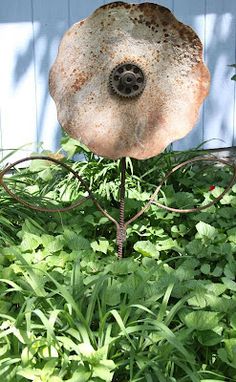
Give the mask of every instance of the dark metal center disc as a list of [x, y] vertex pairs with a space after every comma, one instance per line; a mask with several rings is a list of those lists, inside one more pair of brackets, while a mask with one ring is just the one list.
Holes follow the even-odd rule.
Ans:
[[131, 63], [123, 63], [116, 66], [112, 71], [110, 75], [109, 83], [111, 88], [113, 92], [122, 97], [133, 97], [137, 96], [142, 93], [146, 85], [146, 81], [144, 73], [140, 67], [135, 64]]
[[120, 80], [123, 86], [124, 85], [126, 87], [131, 87], [135, 85], [136, 83], [136, 77], [134, 73], [130, 72], [126, 72], [125, 74], [121, 75]]

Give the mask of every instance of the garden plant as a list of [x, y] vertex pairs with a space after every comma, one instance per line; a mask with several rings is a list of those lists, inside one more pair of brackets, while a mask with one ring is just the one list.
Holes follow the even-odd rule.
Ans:
[[[217, 381], [236, 381], [236, 313], [235, 253], [236, 231], [234, 224], [236, 213], [236, 186], [219, 203], [202, 212], [185, 215], [161, 210], [155, 204], [136, 222], [128, 228], [124, 259], [117, 262], [115, 230], [110, 221], [101, 215], [90, 201], [72, 212], [56, 213], [34, 212], [16, 202], [7, 195], [4, 190], [0, 191], [1, 204], [0, 267], [1, 276], [0, 325], [1, 329], [0, 372], [2, 380], [11, 382], [32, 381], [38, 382], [81, 381], [87, 382], [116, 381], [128, 382], [145, 381], [177, 382], [188, 381], [210, 382]], [[206, 162], [193, 164], [183, 171], [178, 171], [164, 185], [158, 201], [173, 207], [186, 208], [206, 204], [221, 193], [233, 175], [228, 167], [210, 165]], [[119, 213], [119, 162], [98, 158], [73, 139], [63, 138], [62, 147], [67, 154], [63, 161], [76, 169], [88, 180], [98, 199], [102, 199], [116, 217]], [[148, 200], [157, 182], [174, 165], [197, 154], [192, 151], [185, 153], [165, 153], [148, 161], [149, 170], [145, 172], [148, 163], [127, 159], [126, 217], [130, 216]], [[61, 198], [66, 204], [78, 191], [70, 175], [61, 174], [56, 166], [40, 162], [32, 168], [16, 171], [7, 180], [11, 186], [20, 187], [31, 198], [37, 199], [40, 190], [47, 184], [48, 198], [65, 190]], [[84, 154], [84, 160], [74, 162], [71, 158], [78, 154]]]

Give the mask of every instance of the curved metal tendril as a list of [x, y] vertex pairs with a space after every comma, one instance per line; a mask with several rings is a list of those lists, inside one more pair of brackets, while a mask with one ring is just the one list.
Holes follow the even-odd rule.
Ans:
[[[46, 212], [63, 212], [71, 210], [83, 204], [86, 200], [90, 199], [101, 213], [112, 222], [116, 225], [117, 235], [118, 258], [122, 258], [127, 226], [132, 223], [142, 215], [152, 204], [168, 211], [182, 213], [199, 212], [213, 205], [223, 198], [223, 197], [232, 187], [236, 180], [236, 168], [235, 164], [227, 160], [221, 159], [214, 157], [208, 157], [202, 156], [193, 158], [185, 161], [177, 165], [167, 173], [150, 198], [143, 208], [127, 221], [125, 223], [125, 186], [126, 164], [126, 158], [121, 158], [121, 173], [120, 196], [120, 217], [118, 221], [109, 214], [100, 204], [96, 199], [90, 188], [77, 171], [73, 170], [70, 166], [52, 157], [39, 155], [41, 156], [26, 157], [6, 166], [0, 173], [0, 184], [10, 196], [18, 202], [29, 208], [39, 211]], [[69, 172], [73, 174], [74, 178], [78, 180], [89, 195], [76, 201], [70, 206], [59, 208], [49, 208], [37, 206], [29, 203], [11, 191], [4, 181], [3, 178], [6, 174], [16, 166], [24, 162], [31, 161], [34, 160], [43, 160], [51, 162], [61, 166]], [[184, 209], [179, 209], [166, 206], [156, 201], [156, 198], [164, 184], [170, 176], [178, 170], [192, 163], [201, 162], [199, 161], [216, 162], [221, 163], [232, 168], [233, 174], [227, 186], [222, 193], [208, 204], [194, 208]]]

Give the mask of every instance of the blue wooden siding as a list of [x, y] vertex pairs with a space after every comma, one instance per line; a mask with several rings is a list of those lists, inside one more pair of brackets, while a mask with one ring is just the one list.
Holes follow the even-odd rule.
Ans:
[[[110, 1], [96, 0], [0, 0], [0, 144], [3, 149], [12, 149], [28, 143], [33, 144], [23, 149], [27, 151], [36, 150], [39, 143], [43, 142], [43, 148], [55, 150], [58, 146], [61, 130], [57, 122], [55, 106], [48, 92], [48, 72], [55, 58], [59, 42], [65, 30], [75, 22], [86, 17], [99, 6]], [[204, 44], [204, 58], [211, 72], [212, 81], [210, 94], [201, 110], [199, 121], [196, 126], [188, 136], [172, 145], [174, 149], [185, 149], [195, 147], [206, 140], [205, 148], [236, 146], [236, 110], [235, 83], [229, 79], [234, 73], [234, 69], [228, 66], [236, 61], [236, 0], [159, 0], [156, 2], [171, 9], [179, 20], [191, 26], [198, 34]]]

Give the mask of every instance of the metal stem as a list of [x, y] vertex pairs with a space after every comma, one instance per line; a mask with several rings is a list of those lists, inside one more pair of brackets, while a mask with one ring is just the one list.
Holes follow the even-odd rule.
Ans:
[[118, 253], [118, 257], [120, 260], [123, 256], [123, 248], [126, 237], [125, 218], [125, 187], [126, 167], [126, 158], [122, 158], [121, 161], [121, 173], [120, 194], [120, 198], [119, 219], [119, 224], [117, 228], [117, 237]]

